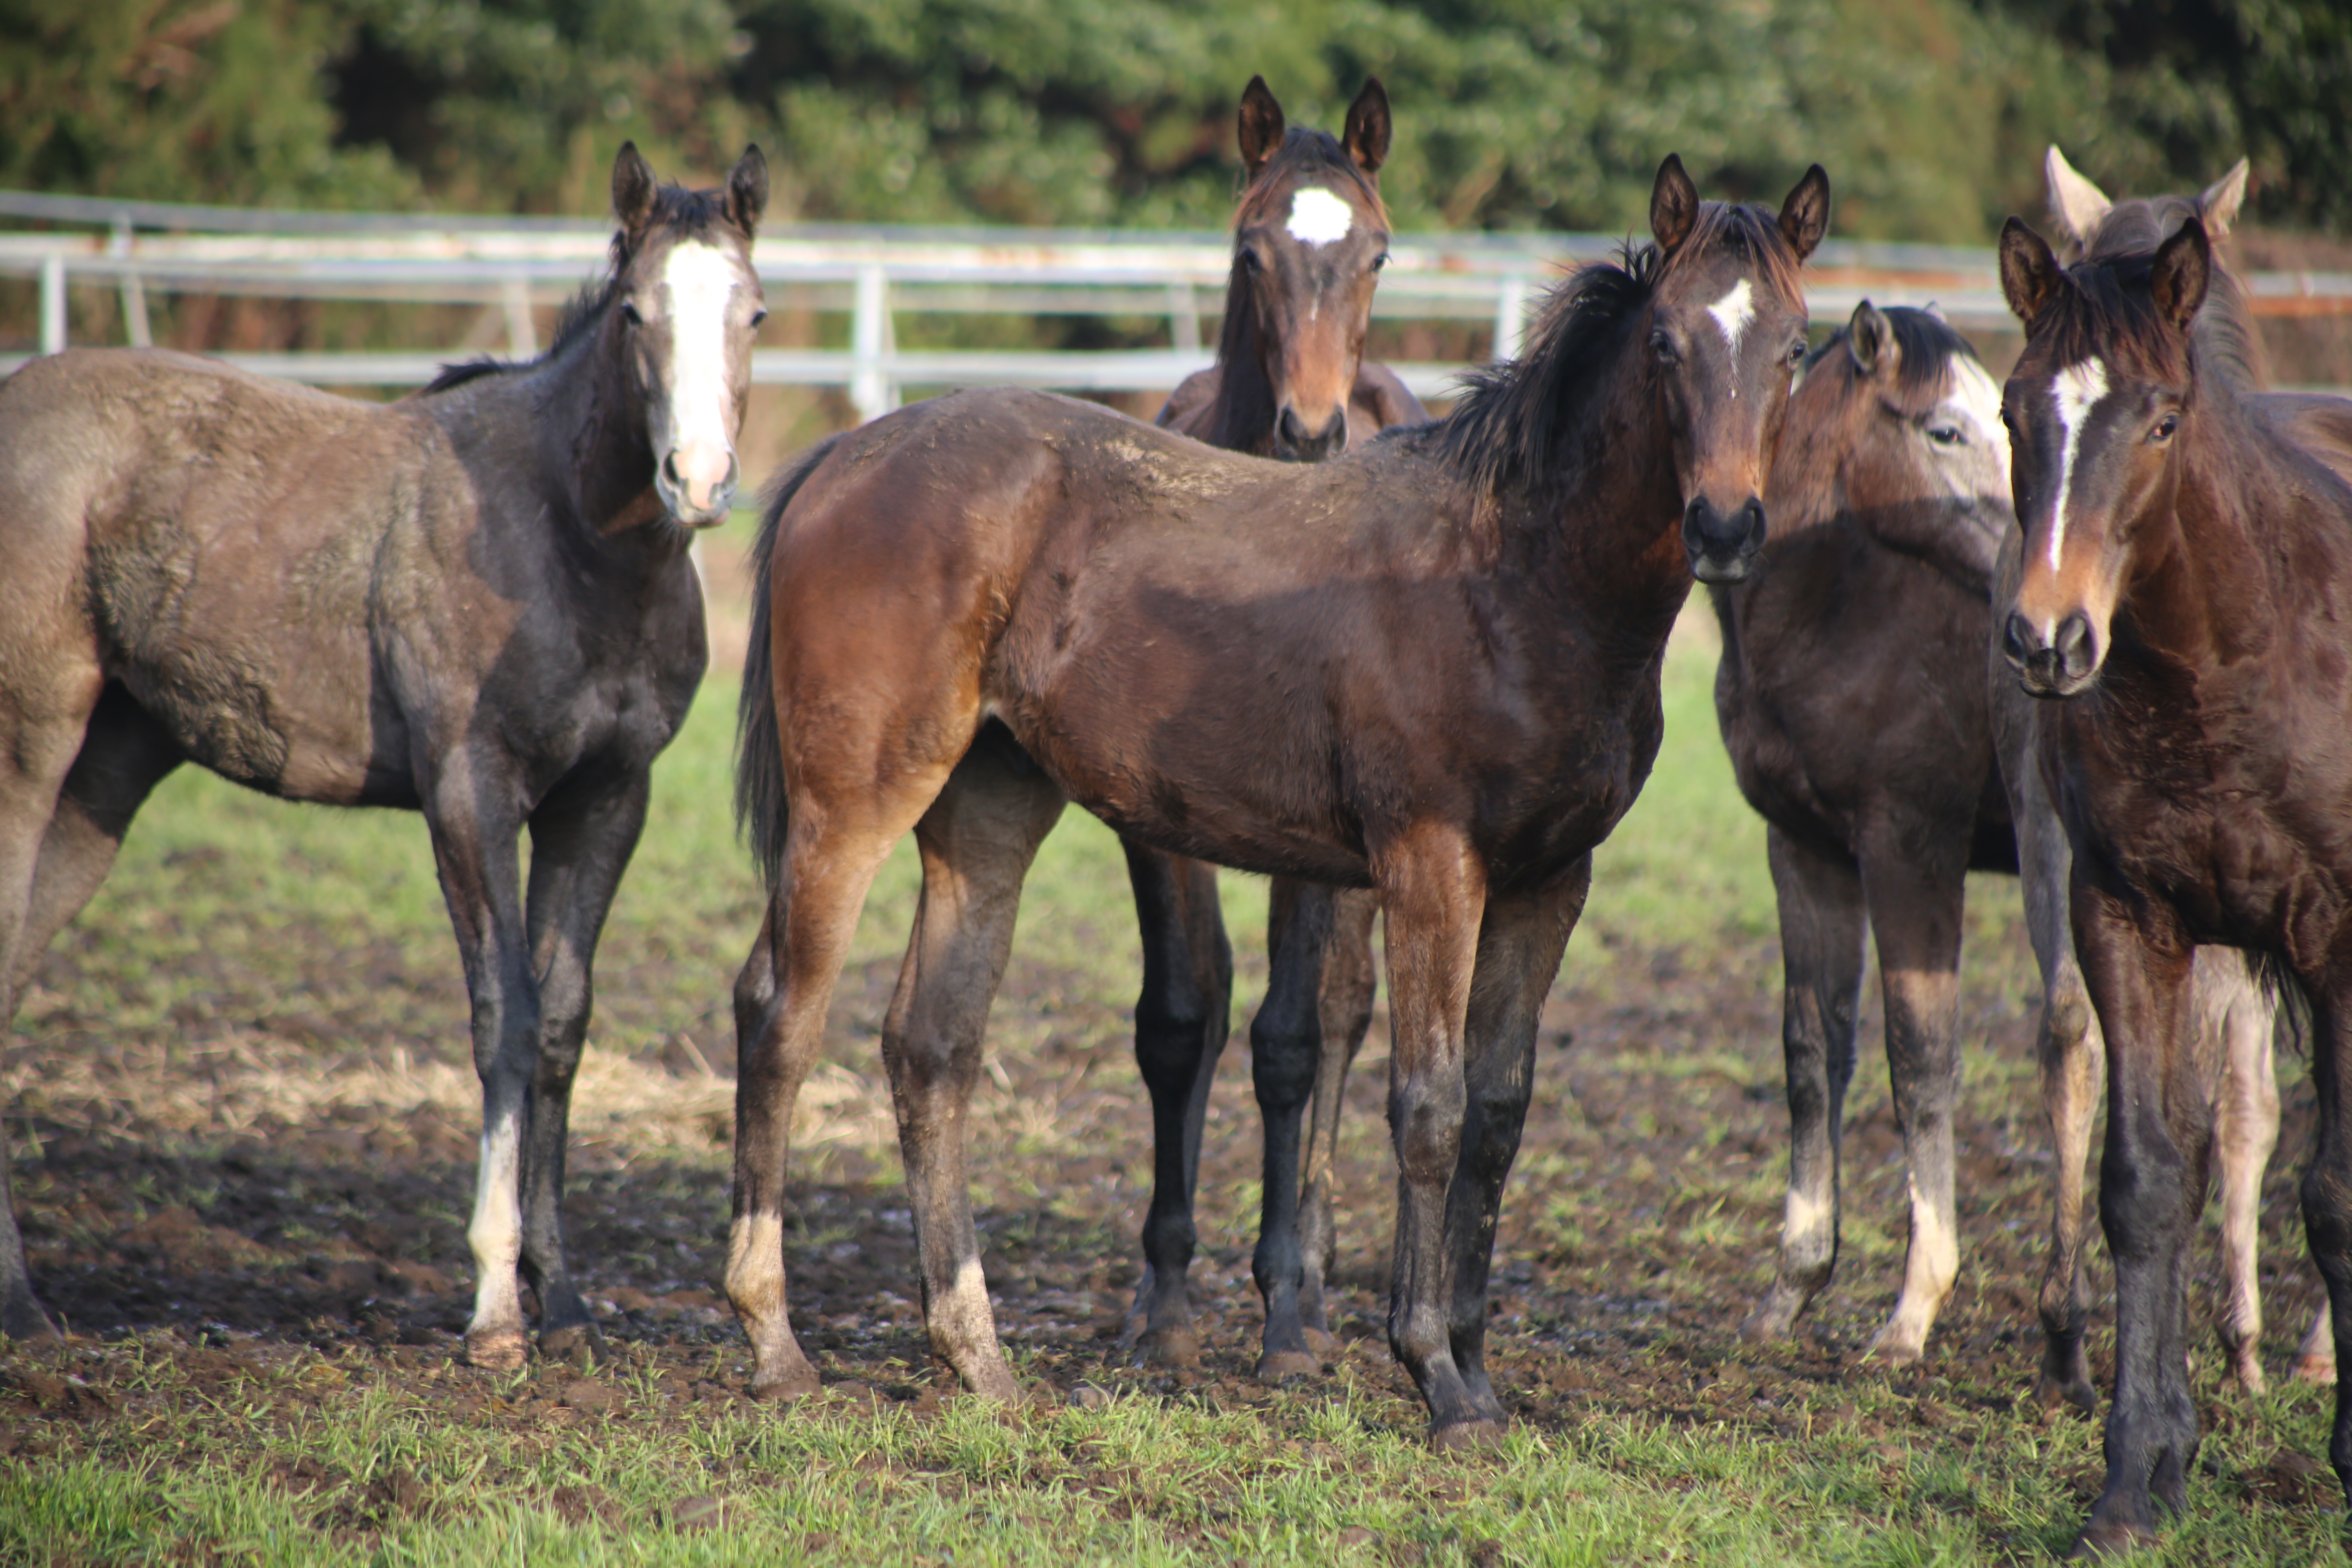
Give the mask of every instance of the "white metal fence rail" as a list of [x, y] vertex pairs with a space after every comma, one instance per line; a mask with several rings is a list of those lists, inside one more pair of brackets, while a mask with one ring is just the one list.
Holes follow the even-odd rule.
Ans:
[[[1219, 310], [1231, 253], [1225, 235], [794, 226], [761, 237], [753, 259], [775, 305], [849, 315], [846, 349], [760, 349], [753, 358], [755, 382], [841, 387], [866, 418], [895, 406], [902, 389], [1009, 382], [1073, 390], [1162, 390], [1211, 362], [1200, 320]], [[0, 191], [0, 218], [93, 226], [100, 229], [0, 232], [0, 275], [38, 279], [41, 353], [67, 345], [68, 285], [110, 288], [121, 298], [121, 342], [147, 342], [149, 290], [286, 298], [467, 303], [500, 313], [508, 353], [537, 352], [530, 306], [560, 302], [602, 269], [610, 227], [595, 223], [220, 209]], [[1590, 234], [1397, 236], [1373, 308], [1381, 319], [1488, 323], [1498, 357], [1516, 352], [1526, 307], [1565, 265], [1611, 253], [1614, 239]], [[1841, 321], [1865, 295], [1883, 304], [1937, 304], [1963, 330], [2009, 329], [1990, 250], [1829, 241], [1808, 269], [1807, 298], [1817, 321]], [[1165, 318], [1169, 347], [1110, 352], [934, 351], [898, 347], [893, 319], [925, 312], [1063, 314]], [[225, 354], [256, 371], [327, 384], [404, 386], [427, 381], [452, 353]], [[2260, 273], [2248, 280], [2258, 315], [2352, 315], [2352, 274]], [[1463, 366], [1426, 363], [1396, 367], [1420, 395], [1442, 393]]]

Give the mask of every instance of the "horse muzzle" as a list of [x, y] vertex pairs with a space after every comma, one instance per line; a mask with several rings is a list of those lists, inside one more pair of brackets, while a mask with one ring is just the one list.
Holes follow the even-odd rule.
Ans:
[[2077, 695], [2095, 681], [2102, 660], [2098, 636], [2086, 616], [2079, 610], [2070, 613], [2046, 632], [2021, 613], [2012, 611], [2004, 623], [2000, 647], [2004, 658], [2017, 673], [2021, 689], [2035, 698], [2059, 700]]
[[723, 464], [716, 459], [722, 454], [688, 453], [682, 465], [680, 449], [672, 449], [656, 468], [656, 489], [665, 506], [678, 522], [692, 527], [706, 527], [726, 519], [739, 484], [740, 469], [734, 452], [723, 451]]
[[1768, 536], [1764, 510], [1760, 500], [1751, 495], [1745, 503], [1727, 515], [1702, 496], [1686, 503], [1681, 532], [1694, 576], [1700, 583], [1714, 585], [1734, 584], [1747, 580]]
[[1317, 462], [1340, 455], [1348, 445], [1347, 412], [1344, 406], [1336, 409], [1319, 429], [1311, 429], [1294, 406], [1284, 405], [1276, 422], [1274, 444], [1274, 455], [1283, 461]]

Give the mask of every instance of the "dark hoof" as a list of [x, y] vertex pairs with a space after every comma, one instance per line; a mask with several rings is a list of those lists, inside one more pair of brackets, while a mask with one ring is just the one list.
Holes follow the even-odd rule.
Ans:
[[583, 1321], [546, 1331], [541, 1337], [539, 1347], [542, 1358], [565, 1363], [583, 1370], [612, 1363], [610, 1352], [600, 1331], [593, 1321]]
[[2070, 1560], [2091, 1561], [2119, 1557], [2137, 1549], [2156, 1545], [2159, 1538], [2154, 1531], [2137, 1524], [2095, 1521], [2086, 1528], [2069, 1554]]
[[1190, 1329], [1181, 1327], [1143, 1333], [1134, 1342], [1133, 1359], [1137, 1366], [1153, 1366], [1175, 1370], [1198, 1370], [1201, 1364], [1202, 1346], [1197, 1335]]
[[2087, 1380], [2080, 1377], [2063, 1383], [2045, 1373], [2039, 1380], [2035, 1393], [2036, 1402], [2042, 1409], [2052, 1411], [2070, 1407], [2085, 1415], [2096, 1413], [2099, 1402], [2097, 1392]]
[[510, 1373], [520, 1369], [528, 1359], [530, 1342], [526, 1332], [520, 1326], [480, 1331], [469, 1330], [466, 1341], [467, 1360], [472, 1366], [492, 1373]]
[[1435, 1427], [1431, 1432], [1432, 1447], [1441, 1452], [1456, 1453], [1475, 1453], [1490, 1451], [1500, 1447], [1504, 1439], [1506, 1428], [1502, 1423], [1488, 1419], [1470, 1419]]
[[1255, 1374], [1258, 1381], [1270, 1384], [1320, 1376], [1324, 1365], [1317, 1356], [1305, 1350], [1265, 1351], [1257, 1363]]
[[1768, 1343], [1781, 1341], [1790, 1336], [1796, 1320], [1811, 1299], [1805, 1294], [1776, 1285], [1763, 1302], [1743, 1321], [1738, 1331], [1742, 1341], [1751, 1343]]
[[37, 1300], [27, 1295], [21, 1300], [7, 1303], [5, 1311], [0, 1311], [0, 1337], [20, 1343], [34, 1344], [54, 1342], [61, 1336]]

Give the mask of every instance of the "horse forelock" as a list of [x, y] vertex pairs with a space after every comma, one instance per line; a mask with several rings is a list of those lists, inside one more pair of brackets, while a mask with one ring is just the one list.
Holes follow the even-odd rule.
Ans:
[[1584, 264], [1547, 292], [1536, 310], [1520, 357], [1465, 374], [1463, 396], [1442, 427], [1444, 448], [1475, 489], [1486, 493], [1514, 483], [1542, 489], [1562, 477], [1566, 437], [1588, 413], [1592, 394], [1606, 384], [1613, 363], [1611, 340], [1661, 292], [1727, 251], [1751, 264], [1758, 279], [1793, 310], [1803, 310], [1799, 260], [1780, 230], [1776, 216], [1758, 206], [1704, 202], [1689, 236], [1670, 254], [1651, 242], [1626, 241], [1616, 260]]
[[2153, 255], [2138, 254], [2078, 263], [2066, 270], [2064, 284], [2027, 329], [2025, 355], [2045, 358], [2053, 373], [2095, 361], [2108, 363], [2126, 374], [2176, 385], [2185, 384], [2191, 375], [2191, 339], [2162, 320], [2150, 288]]
[[[2258, 334], [2245, 292], [2232, 271], [2218, 261], [2211, 270], [2206, 299], [2191, 329], [2199, 345], [2200, 368], [2221, 376], [2240, 390], [2259, 390], [2265, 380]], [[2179, 195], [2126, 199], [2113, 204], [2081, 246], [2082, 257], [2074, 265], [2144, 266], [2147, 258], [2186, 223], [2204, 221], [2198, 201]]]

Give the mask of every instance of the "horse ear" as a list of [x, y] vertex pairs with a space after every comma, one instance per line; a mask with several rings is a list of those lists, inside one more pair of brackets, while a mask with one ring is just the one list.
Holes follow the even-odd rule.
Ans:
[[1391, 110], [1383, 85], [1376, 77], [1368, 79], [1347, 112], [1342, 144], [1352, 161], [1368, 175], [1376, 174], [1386, 159], [1391, 138]]
[[2199, 214], [2209, 238], [2218, 242], [2228, 235], [2241, 208], [2246, 193], [2250, 168], [2247, 158], [2242, 157], [2224, 175], [2201, 194], [2198, 201]]
[[1823, 167], [1815, 163], [1808, 170], [1785, 200], [1779, 219], [1780, 229], [1801, 264], [1811, 256], [1827, 232], [1830, 208], [1829, 183]]
[[2097, 186], [2073, 168], [2054, 143], [2049, 147], [2044, 162], [2051, 210], [2061, 235], [2077, 247], [2085, 247], [2113, 204]]
[[2203, 303], [2210, 284], [2212, 265], [2211, 244], [2202, 224], [2184, 224], [2158, 250], [2151, 265], [2150, 289], [2153, 300], [2163, 318], [2177, 330], [2185, 331]]
[[748, 237], [755, 233], [769, 198], [769, 176], [765, 157], [757, 144], [748, 144], [730, 174], [726, 190], [725, 207], [729, 220]]
[[1246, 174], [1254, 179], [1283, 142], [1286, 123], [1281, 108], [1261, 76], [1254, 76], [1242, 96], [1238, 125], [1239, 144]]
[[612, 178], [614, 211], [624, 230], [633, 237], [641, 231], [651, 217], [656, 193], [656, 179], [650, 166], [632, 142], [625, 142], [616, 157]]
[[2029, 327], [2063, 284], [2063, 274], [2047, 242], [2013, 215], [2004, 224], [1999, 246], [2000, 271], [2004, 296], [2013, 313]]
[[1849, 321], [1847, 350], [1858, 372], [1864, 377], [1891, 381], [1899, 368], [1901, 351], [1886, 319], [1867, 299], [1861, 301]]
[[1671, 254], [1687, 238], [1696, 221], [1699, 199], [1677, 153], [1669, 153], [1660, 166], [1654, 187], [1649, 216], [1652, 234], [1661, 250]]

